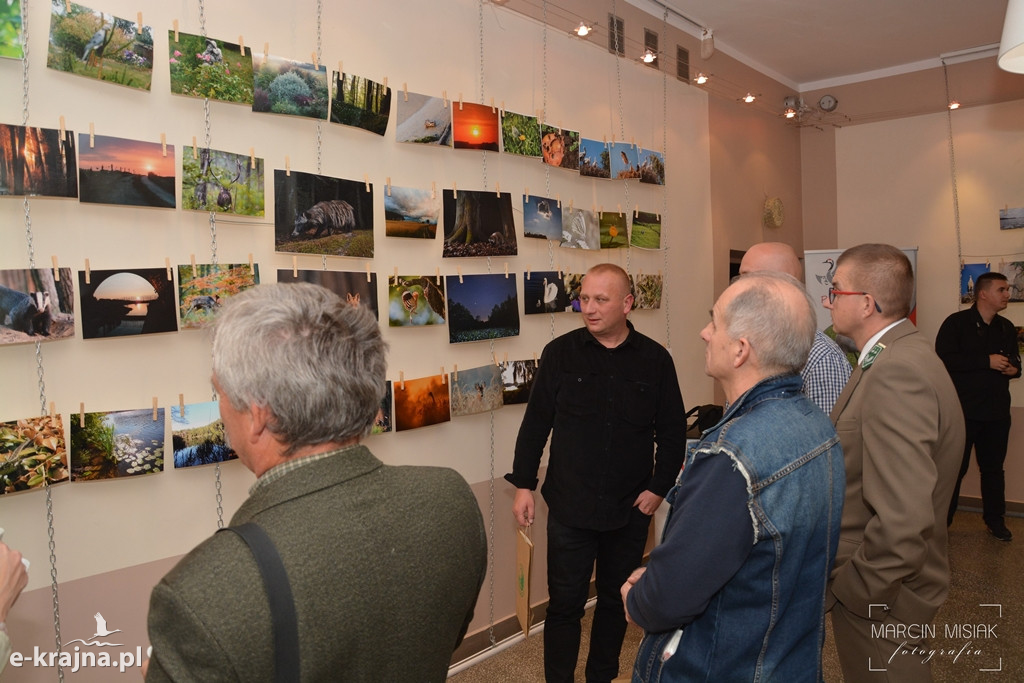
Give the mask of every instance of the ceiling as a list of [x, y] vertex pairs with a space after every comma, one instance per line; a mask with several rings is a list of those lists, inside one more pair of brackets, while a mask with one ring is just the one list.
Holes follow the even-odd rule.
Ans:
[[626, 0], [656, 16], [662, 16], [666, 5], [670, 11], [670, 20], [689, 31], [700, 31], [680, 20], [678, 14], [713, 30], [715, 48], [802, 92], [804, 91], [942, 65], [940, 56], [981, 47], [991, 47], [1000, 41], [1007, 0]]

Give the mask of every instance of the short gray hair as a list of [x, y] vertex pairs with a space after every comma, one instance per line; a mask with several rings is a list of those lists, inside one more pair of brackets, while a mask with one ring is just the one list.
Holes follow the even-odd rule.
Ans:
[[[772, 271], [758, 271], [738, 277], [735, 282], [746, 282], [749, 286], [735, 296], [723, 312], [726, 333], [732, 339], [747, 338], [754, 350], [763, 371], [769, 374], [799, 373], [806, 363], [817, 329], [814, 303], [800, 282], [788, 274]], [[800, 305], [791, 306], [784, 292], [786, 287], [793, 287], [801, 294]]]
[[214, 325], [213, 350], [213, 371], [226, 400], [236, 409], [243, 410], [252, 405], [268, 408], [272, 416], [268, 427], [286, 447], [286, 456], [302, 447], [333, 442], [345, 442], [369, 434], [386, 391], [386, 343], [382, 339], [376, 319], [366, 307], [349, 304], [326, 288], [306, 283], [289, 284], [263, 284], [231, 297], [220, 311]]

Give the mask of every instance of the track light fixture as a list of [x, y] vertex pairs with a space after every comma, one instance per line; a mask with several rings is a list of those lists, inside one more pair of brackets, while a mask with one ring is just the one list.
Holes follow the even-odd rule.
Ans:
[[702, 85], [708, 82], [709, 76], [703, 73], [704, 72], [699, 72], [694, 79], [697, 84]]
[[744, 102], [749, 104], [750, 103], [754, 102], [756, 98], [756, 96], [749, 92], [742, 98], [741, 98]]
[[585, 22], [581, 21], [578, 27], [574, 29], [574, 33], [579, 37], [585, 37], [593, 30], [591, 26], [587, 25]]
[[950, 101], [948, 105], [949, 110], [954, 110], [959, 109], [961, 105], [958, 101], [954, 99], [954, 100]]
[[641, 59], [645, 64], [649, 64], [654, 62], [657, 58], [657, 54], [650, 49], [650, 48], [646, 48], [641, 58]]

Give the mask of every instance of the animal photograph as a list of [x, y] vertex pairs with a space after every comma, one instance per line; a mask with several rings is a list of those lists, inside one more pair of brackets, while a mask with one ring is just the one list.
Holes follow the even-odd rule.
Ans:
[[499, 119], [497, 109], [488, 105], [476, 104], [465, 102], [452, 102], [452, 111], [453, 145], [456, 149], [482, 150], [499, 152]]
[[443, 190], [444, 243], [442, 257], [511, 256], [517, 254], [517, 243], [511, 198], [511, 194], [483, 191]]
[[41, 488], [48, 483], [52, 485], [69, 480], [66, 448], [61, 416], [57, 414], [21, 419], [0, 423], [0, 495], [9, 494]]
[[639, 178], [639, 150], [637, 146], [626, 142], [614, 142], [609, 145], [610, 173], [612, 178], [618, 179]]
[[538, 363], [534, 358], [529, 360], [520, 360], [506, 361], [499, 363], [503, 388], [503, 405], [522, 404], [527, 403], [534, 379]]
[[51, 129], [0, 124], [0, 196], [14, 196], [30, 195], [71, 198], [78, 196], [78, 175], [74, 132], [66, 130]]
[[389, 288], [389, 327], [404, 327], [434, 325], [442, 325], [446, 323], [445, 308], [445, 282], [443, 278], [431, 276], [399, 275], [388, 278]]
[[639, 178], [641, 183], [660, 185], [665, 185], [665, 174], [664, 155], [660, 152], [653, 150], [641, 149], [639, 156], [640, 161], [639, 168]]
[[599, 213], [600, 249], [623, 248], [628, 246], [627, 227], [628, 214], [616, 211], [603, 211]]
[[391, 88], [383, 84], [352, 74], [333, 72], [332, 95], [330, 117], [331, 122], [359, 128], [383, 136], [388, 126], [391, 107]]
[[79, 202], [176, 209], [175, 186], [175, 159], [174, 146], [115, 137], [82, 133], [79, 137]]
[[562, 234], [562, 210], [560, 202], [556, 199], [531, 195], [524, 195], [523, 202], [524, 237], [560, 241]]
[[179, 315], [182, 329], [197, 329], [211, 324], [223, 303], [231, 297], [247, 289], [259, 284], [259, 264], [238, 264], [186, 264], [178, 266]]
[[102, 412], [90, 412], [80, 416], [72, 416], [70, 435], [70, 468], [72, 481], [90, 481], [158, 473], [162, 471], [164, 463], [165, 425], [164, 408]]
[[566, 130], [545, 124], [541, 124], [541, 155], [543, 163], [552, 166], [575, 171], [579, 171], [580, 157], [580, 132]]
[[277, 274], [277, 282], [286, 284], [304, 282], [318, 285], [330, 290], [353, 305], [361, 305], [369, 308], [375, 318], [379, 320], [379, 309], [377, 295], [377, 273], [328, 271], [322, 270], [306, 270], [278, 269]]
[[396, 114], [396, 142], [452, 147], [452, 119], [450, 102], [445, 99], [412, 92], [403, 91], [397, 99]]
[[633, 215], [630, 242], [631, 246], [643, 249], [661, 249], [661, 234], [662, 224], [660, 214], [636, 210]]
[[553, 313], [572, 311], [562, 275], [557, 271], [532, 271], [523, 275], [524, 313], [528, 315], [532, 314]]
[[402, 383], [393, 383], [395, 409], [394, 414], [395, 431], [405, 431], [451, 421], [449, 393], [446, 375], [436, 375], [411, 380], [407, 379]]
[[481, 367], [466, 369], [461, 369], [456, 372], [449, 373], [451, 415], [457, 417], [497, 410], [503, 406], [503, 389], [500, 370], [497, 365], [492, 363]]
[[153, 29], [147, 25], [139, 26], [137, 20], [121, 18], [64, 0], [51, 0], [51, 17], [46, 66], [51, 69], [93, 79], [97, 79], [140, 90], [150, 90], [152, 81], [153, 59]]
[[385, 395], [381, 401], [380, 407], [371, 430], [371, 434], [378, 434], [392, 432], [393, 417], [392, 404], [393, 388], [393, 384], [389, 379], [384, 382], [386, 386]]
[[541, 142], [540, 127], [537, 117], [505, 111], [501, 111], [502, 148], [504, 153], [537, 158], [541, 156]]
[[237, 454], [225, 442], [225, 428], [219, 412], [219, 405], [217, 401], [171, 406], [171, 426], [174, 468], [179, 468], [218, 463], [237, 458]]
[[391, 186], [385, 194], [384, 202], [385, 214], [385, 234], [389, 237], [432, 239], [436, 238], [437, 226], [441, 209], [441, 198], [434, 192], [425, 189]]
[[22, 269], [0, 270], [0, 345], [67, 339], [74, 336], [74, 297], [73, 276], [70, 268], [60, 268], [55, 276], [53, 269]]
[[372, 258], [374, 254], [373, 217], [373, 185], [361, 181], [347, 180], [321, 175], [276, 169], [274, 173], [275, 199], [275, 251], [282, 252]]
[[178, 313], [175, 303], [173, 279], [165, 268], [143, 268], [128, 270], [91, 270], [88, 274], [84, 271], [78, 271], [83, 339], [129, 336], [178, 331]]
[[579, 171], [582, 176], [594, 177], [607, 179], [611, 177], [611, 166], [609, 149], [606, 141], [584, 138], [580, 138]]
[[254, 86], [252, 112], [297, 116], [322, 120], [328, 119], [329, 87], [327, 71], [324, 65], [315, 66], [311, 63], [301, 62], [270, 55], [253, 56]]
[[518, 336], [520, 332], [517, 289], [514, 277], [498, 274], [446, 276], [449, 341], [453, 343], [473, 342]]
[[601, 249], [601, 232], [598, 217], [595, 212], [583, 209], [571, 208], [562, 211], [562, 234], [560, 246], [564, 248], [571, 248], [593, 250]]
[[174, 30], [168, 30], [168, 59], [170, 74], [170, 88], [172, 93], [190, 97], [242, 104], [252, 107], [254, 96], [254, 70], [251, 50], [246, 50], [240, 45], [200, 35], [178, 32], [176, 41]]
[[660, 309], [663, 289], [663, 276], [659, 274], [639, 274], [630, 277], [634, 298], [633, 309], [648, 310]]
[[583, 275], [583, 273], [563, 273], [563, 283], [566, 294], [570, 304], [566, 310], [577, 313], [581, 313], [580, 297]]
[[184, 146], [182, 158], [182, 209], [261, 217], [265, 215], [265, 187], [264, 160], [245, 154], [238, 154], [206, 148]]
[[6, 2], [0, 2], [0, 57], [19, 59], [23, 58], [20, 0], [6, 0]]

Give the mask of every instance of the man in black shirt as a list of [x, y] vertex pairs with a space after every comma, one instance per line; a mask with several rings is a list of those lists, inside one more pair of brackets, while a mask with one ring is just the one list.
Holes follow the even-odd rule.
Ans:
[[584, 327], [556, 338], [545, 347], [516, 444], [513, 472], [504, 477], [517, 488], [512, 512], [521, 527], [533, 524], [539, 464], [550, 433], [549, 464], [542, 492], [548, 507], [548, 579], [549, 601], [544, 630], [545, 675], [548, 682], [573, 681], [580, 641], [580, 623], [596, 563], [597, 598], [586, 670], [586, 681], [610, 681], [618, 676], [618, 660], [626, 625], [619, 589], [642, 558], [651, 518], [679, 473], [685, 453], [685, 413], [673, 361], [663, 346], [636, 331], [626, 317], [634, 302], [626, 272], [614, 264], [600, 264], [591, 268], [583, 279], [580, 298]]
[[1007, 278], [999, 273], [990, 272], [979, 276], [975, 285], [975, 301], [971, 308], [950, 315], [943, 323], [936, 338], [936, 351], [950, 373], [963, 409], [966, 427], [966, 441], [962, 465], [949, 509], [947, 524], [951, 524], [957, 507], [961, 482], [969, 467], [972, 445], [975, 450], [981, 481], [984, 520], [990, 532], [999, 540], [1010, 541], [1013, 535], [1005, 526], [1004, 464], [1011, 420], [1009, 380], [1022, 375], [1015, 325], [997, 313], [1006, 308], [1010, 294]]

